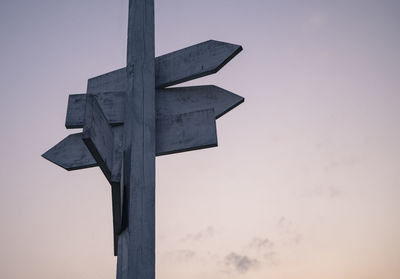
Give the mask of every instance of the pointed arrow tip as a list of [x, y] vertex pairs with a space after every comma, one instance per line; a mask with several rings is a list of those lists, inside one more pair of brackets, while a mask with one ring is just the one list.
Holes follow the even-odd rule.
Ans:
[[40, 156], [44, 157], [43, 158], [55, 164], [56, 165], [61, 167], [67, 170], [69, 169], [65, 166], [60, 162], [59, 163], [59, 158], [57, 157], [57, 153], [56, 149], [57, 145], [51, 148]]
[[221, 96], [223, 96], [223, 105], [219, 107], [219, 109], [215, 110], [219, 112], [216, 115], [216, 120], [241, 104], [245, 101], [245, 98], [241, 96], [224, 89], [217, 86], [212, 86], [218, 91]]
[[97, 166], [97, 164], [83, 142], [82, 137], [82, 133], [78, 133], [76, 134], [72, 134], [68, 136], [44, 153], [41, 156], [51, 162], [69, 171]]
[[215, 70], [214, 73], [216, 73], [228, 63], [235, 57], [243, 50], [243, 47], [240, 45], [233, 44], [215, 40], [210, 40], [211, 43], [217, 44], [228, 50], [229, 55], [226, 58]]

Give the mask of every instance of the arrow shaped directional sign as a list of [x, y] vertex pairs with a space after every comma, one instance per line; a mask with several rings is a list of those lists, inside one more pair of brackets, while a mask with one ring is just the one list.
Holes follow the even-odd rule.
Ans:
[[[226, 90], [215, 86], [210, 85], [204, 86], [183, 87], [162, 89], [156, 89], [156, 114], [160, 117], [163, 115], [171, 115], [201, 110], [210, 108], [214, 108], [215, 116], [216, 119], [220, 117], [243, 102], [244, 98]], [[118, 125], [123, 124], [124, 120], [125, 92], [104, 92], [95, 95], [110, 125]], [[74, 94], [69, 96], [66, 120], [65, 124], [66, 128], [82, 128], [84, 121], [84, 114], [86, 101], [86, 97], [92, 94]]]
[[[155, 58], [155, 84], [157, 88], [161, 88], [174, 85], [218, 72], [221, 68], [243, 50], [241, 46], [213, 40], [204, 42]], [[88, 80], [87, 93], [96, 93], [118, 91], [125, 91], [127, 87], [127, 81], [126, 68], [122, 68], [90, 79]]]
[[244, 98], [214, 85], [185, 87], [169, 87], [174, 85], [218, 72], [226, 64], [242, 50], [242, 46], [211, 40], [154, 58], [154, 0], [129, 0], [127, 67], [92, 78], [87, 81], [87, 94], [74, 94], [69, 96], [65, 125], [67, 129], [76, 128], [83, 128], [83, 132], [69, 135], [41, 156], [68, 170], [74, 170], [99, 166], [111, 185], [114, 234], [114, 254], [118, 255], [117, 272], [117, 279], [135, 278], [142, 279], [154, 279], [155, 253], [155, 156], [170, 154], [217, 146], [216, 120], [243, 102]]
[[82, 140], [82, 133], [76, 133], [68, 136], [46, 152], [42, 156], [46, 159], [63, 168], [69, 171], [93, 167], [98, 165], [93, 157]]
[[219, 118], [240, 104], [244, 102], [244, 98], [229, 91], [213, 85], [207, 85], [205, 86], [181, 87], [162, 89], [158, 89], [156, 92], [156, 111], [157, 115], [167, 115], [181, 113], [185, 113], [209, 108], [213, 108], [215, 119]]

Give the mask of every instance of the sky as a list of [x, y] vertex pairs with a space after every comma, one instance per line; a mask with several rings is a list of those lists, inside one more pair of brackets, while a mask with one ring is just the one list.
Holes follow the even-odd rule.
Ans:
[[[246, 102], [216, 121], [219, 147], [156, 158], [156, 277], [160, 279], [382, 279], [400, 279], [400, 68], [400, 1], [380, 0], [293, 1], [285, 0], [175, 0], [165, 1], [155, 0], [156, 32], [156, 56], [211, 39], [242, 45], [244, 50], [217, 74], [182, 84], [191, 85], [214, 84], [245, 97]], [[64, 279], [115, 278], [116, 261], [113, 252], [111, 198], [110, 187], [98, 168], [68, 172], [39, 156], [76, 129], [68, 132], [64, 126], [68, 94], [85, 93], [87, 79], [126, 66], [127, 0], [36, 0], [1, 0], [0, 5], [0, 155], [0, 248], [0, 278]]]

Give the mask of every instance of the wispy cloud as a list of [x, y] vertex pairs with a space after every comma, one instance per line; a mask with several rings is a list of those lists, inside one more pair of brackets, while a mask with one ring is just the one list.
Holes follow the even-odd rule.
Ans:
[[214, 236], [215, 232], [214, 228], [210, 226], [207, 227], [207, 228], [201, 231], [200, 232], [187, 234], [186, 236], [182, 238], [182, 241], [195, 241], [195, 242], [203, 240], [207, 238], [212, 237]]
[[196, 256], [197, 255], [195, 251], [187, 249], [179, 249], [181, 250], [176, 250], [168, 252], [167, 255], [168, 258], [179, 262], [185, 262], [193, 260]]
[[232, 268], [236, 271], [240, 273], [245, 273], [252, 269], [257, 268], [260, 264], [258, 260], [253, 258], [249, 258], [249, 257], [245, 255], [241, 255], [233, 252], [231, 253], [225, 257], [224, 262], [227, 267]]
[[274, 247], [274, 244], [270, 239], [266, 238], [260, 238], [256, 237], [251, 241], [250, 246], [251, 248], [262, 249], [270, 249]]
[[256, 237], [250, 242], [249, 247], [250, 248], [256, 252], [260, 257], [262, 254], [262, 260], [259, 261], [263, 263], [276, 265], [277, 263], [277, 258], [278, 254], [276, 251], [275, 247], [275, 243], [268, 238], [262, 238]]

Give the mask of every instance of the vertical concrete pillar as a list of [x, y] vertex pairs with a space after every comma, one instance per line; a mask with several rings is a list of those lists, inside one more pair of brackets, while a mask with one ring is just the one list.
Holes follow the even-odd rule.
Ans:
[[129, 0], [128, 40], [127, 53], [127, 93], [124, 128], [124, 192], [126, 204], [127, 220], [126, 229], [122, 234], [120, 246], [126, 246], [125, 248], [119, 249], [117, 279], [155, 279], [155, 273], [155, 79], [154, 62], [155, 58], [154, 43], [154, 0]]

